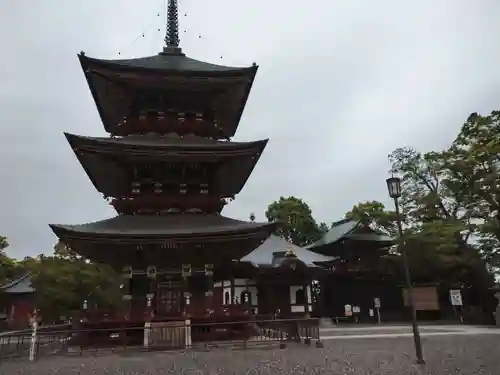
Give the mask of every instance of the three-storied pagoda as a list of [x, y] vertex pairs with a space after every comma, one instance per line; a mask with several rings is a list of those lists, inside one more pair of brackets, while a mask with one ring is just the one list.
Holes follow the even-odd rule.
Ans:
[[171, 0], [169, 4], [166, 44], [162, 52], [155, 56], [125, 60], [104, 60], [87, 57], [82, 51], [79, 59], [105, 129], [111, 136], [107, 138], [66, 134], [67, 139], [94, 186], [113, 206], [119, 215], [110, 219], [79, 225], [49, 225], [59, 239], [81, 255], [93, 261], [106, 263], [121, 271], [128, 282], [124, 282], [124, 298], [129, 320], [132, 312], [170, 319], [191, 316], [217, 315], [217, 302], [214, 298], [214, 272], [233, 263], [251, 252], [269, 237], [273, 224], [239, 221], [220, 215], [225, 204], [241, 191], [266, 145], [267, 140], [251, 142], [230, 142], [231, 137], [235, 134], [258, 67], [254, 64], [244, 68], [227, 67], [206, 63], [186, 57], [179, 46], [178, 16], [177, 1]]

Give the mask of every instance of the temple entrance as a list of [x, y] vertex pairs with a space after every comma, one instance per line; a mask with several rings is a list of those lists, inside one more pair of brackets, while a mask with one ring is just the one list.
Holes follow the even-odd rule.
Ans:
[[183, 291], [181, 283], [178, 281], [169, 280], [171, 281], [162, 282], [158, 283], [157, 292], [157, 297], [156, 315], [161, 316], [178, 316], [182, 315], [182, 305]]

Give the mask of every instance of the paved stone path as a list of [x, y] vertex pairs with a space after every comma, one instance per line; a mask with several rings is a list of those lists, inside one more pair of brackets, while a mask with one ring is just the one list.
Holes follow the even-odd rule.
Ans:
[[[422, 327], [424, 353], [426, 365], [416, 365], [414, 361], [414, 351], [412, 338], [407, 336], [406, 327], [392, 328], [372, 327], [370, 331], [362, 327], [342, 328], [325, 332], [357, 332], [352, 340], [326, 339], [324, 350], [313, 347], [291, 347], [287, 349], [233, 351], [216, 349], [208, 352], [162, 353], [139, 353], [124, 355], [47, 357], [33, 363], [12, 361], [0, 364], [0, 375], [119, 375], [164, 375], [168, 374], [189, 375], [283, 375], [287, 374], [302, 375], [338, 375], [343, 374], [366, 375], [439, 375], [451, 374], [472, 375], [499, 375], [500, 359], [498, 352], [500, 345], [500, 336], [495, 329], [468, 327], [435, 327], [431, 328]], [[373, 335], [394, 335], [382, 338]], [[446, 333], [440, 336], [432, 333]], [[446, 330], [438, 332], [437, 328]]]
[[[382, 326], [342, 326], [327, 328], [321, 328], [320, 333], [323, 340], [345, 339], [368, 338], [386, 338], [413, 337], [412, 327], [408, 325]], [[457, 325], [421, 325], [419, 329], [421, 337], [460, 335], [500, 335], [500, 329], [488, 327]]]

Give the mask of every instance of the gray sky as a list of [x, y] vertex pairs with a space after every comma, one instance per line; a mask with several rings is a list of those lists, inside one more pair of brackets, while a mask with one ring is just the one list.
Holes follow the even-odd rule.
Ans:
[[[470, 112], [487, 112], [500, 108], [500, 23], [500, 2], [496, 0], [428, 0], [412, 1], [390, 0], [237, 0], [180, 0], [181, 44], [188, 56], [206, 61], [231, 65], [247, 65], [255, 61], [261, 66], [235, 140], [271, 139], [266, 150], [243, 191], [224, 211], [224, 215], [245, 219], [253, 211], [262, 221], [267, 204], [281, 196], [294, 195], [307, 200], [318, 220], [330, 222], [338, 219], [357, 202], [367, 200], [386, 200], [387, 154], [396, 147], [408, 145], [424, 150], [443, 147], [452, 139]], [[9, 253], [17, 257], [51, 251], [55, 239], [47, 223], [81, 223], [112, 217], [114, 212], [94, 189], [63, 136], [63, 132], [97, 136], [105, 134], [76, 56], [81, 49], [90, 57], [112, 58], [151, 55], [160, 51], [163, 39], [163, 0], [2, 0], [0, 4], [0, 169], [0, 234], [8, 236], [11, 246]], [[132, 43], [143, 31], [145, 36]]]

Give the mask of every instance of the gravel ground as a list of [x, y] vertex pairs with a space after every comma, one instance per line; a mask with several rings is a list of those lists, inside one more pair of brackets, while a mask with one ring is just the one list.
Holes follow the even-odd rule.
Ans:
[[414, 364], [414, 352], [412, 338], [326, 340], [324, 349], [297, 347], [281, 350], [252, 349], [245, 351], [235, 351], [219, 349], [208, 352], [164, 353], [139, 353], [124, 355], [111, 355], [91, 357], [47, 357], [33, 363], [17, 361], [0, 364], [0, 375], [70, 375], [75, 374], [86, 375], [95, 374], [162, 375], [171, 374], [202, 375], [231, 374], [240, 375], [308, 374], [312, 375], [327, 374], [401, 375], [418, 374], [434, 375], [455, 374], [471, 375], [500, 373], [500, 357], [498, 349], [500, 345], [500, 335], [482, 335], [480, 336], [444, 336], [423, 338], [426, 365], [420, 366]]

